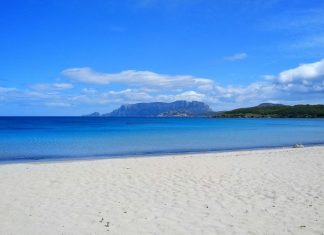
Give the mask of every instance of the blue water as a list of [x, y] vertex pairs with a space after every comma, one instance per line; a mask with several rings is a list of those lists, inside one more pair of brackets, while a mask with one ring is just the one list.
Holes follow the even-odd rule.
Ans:
[[177, 118], [111, 118], [61, 117], [0, 117], [0, 161], [19, 161], [47, 159], [64, 159], [107, 156], [116, 157], [131, 155], [189, 152], [241, 149], [287, 146], [297, 143], [310, 144], [324, 144], [324, 119], [218, 119], [190, 118], [181, 119]]

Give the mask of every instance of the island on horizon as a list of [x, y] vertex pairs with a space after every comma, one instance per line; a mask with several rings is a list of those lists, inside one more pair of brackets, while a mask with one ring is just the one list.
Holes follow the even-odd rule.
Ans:
[[117, 109], [116, 109], [109, 113], [100, 114], [99, 112], [95, 112], [83, 116], [88, 117], [201, 117], [224, 118], [324, 118], [324, 105], [319, 104], [317, 105], [304, 104], [294, 105], [288, 105], [273, 103], [262, 103], [254, 107], [240, 108], [228, 111], [220, 111], [216, 112], [212, 110], [208, 104], [197, 101], [175, 101], [170, 103], [162, 102], [139, 103], [122, 105]]

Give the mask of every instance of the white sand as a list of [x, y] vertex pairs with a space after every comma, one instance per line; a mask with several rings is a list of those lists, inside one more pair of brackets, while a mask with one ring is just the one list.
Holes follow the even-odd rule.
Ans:
[[324, 147], [311, 147], [302, 149], [283, 149], [202, 154], [147, 158], [114, 159], [86, 161], [0, 165], [0, 235], [18, 235], [84, 234], [228, 234], [324, 234]]

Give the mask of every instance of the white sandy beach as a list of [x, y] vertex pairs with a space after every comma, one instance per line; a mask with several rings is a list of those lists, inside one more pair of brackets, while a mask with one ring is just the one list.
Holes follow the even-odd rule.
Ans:
[[12, 235], [91, 234], [324, 234], [324, 147], [309, 147], [301, 149], [280, 149], [217, 153], [195, 154], [161, 157], [95, 160], [67, 162], [9, 164], [0, 166], [0, 235]]

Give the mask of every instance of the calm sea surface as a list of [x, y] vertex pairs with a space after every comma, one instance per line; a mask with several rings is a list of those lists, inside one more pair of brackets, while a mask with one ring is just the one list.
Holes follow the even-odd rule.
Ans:
[[56, 159], [87, 158], [104, 156], [111, 157], [122, 157], [128, 155], [134, 155], [207, 151], [218, 150], [246, 149], [251, 148], [289, 146], [297, 143], [310, 144], [324, 144], [324, 119], [216, 119], [190, 118], [186, 119], [172, 118], [113, 118], [61, 117], [0, 117], [0, 161], [18, 161], [46, 159]]

